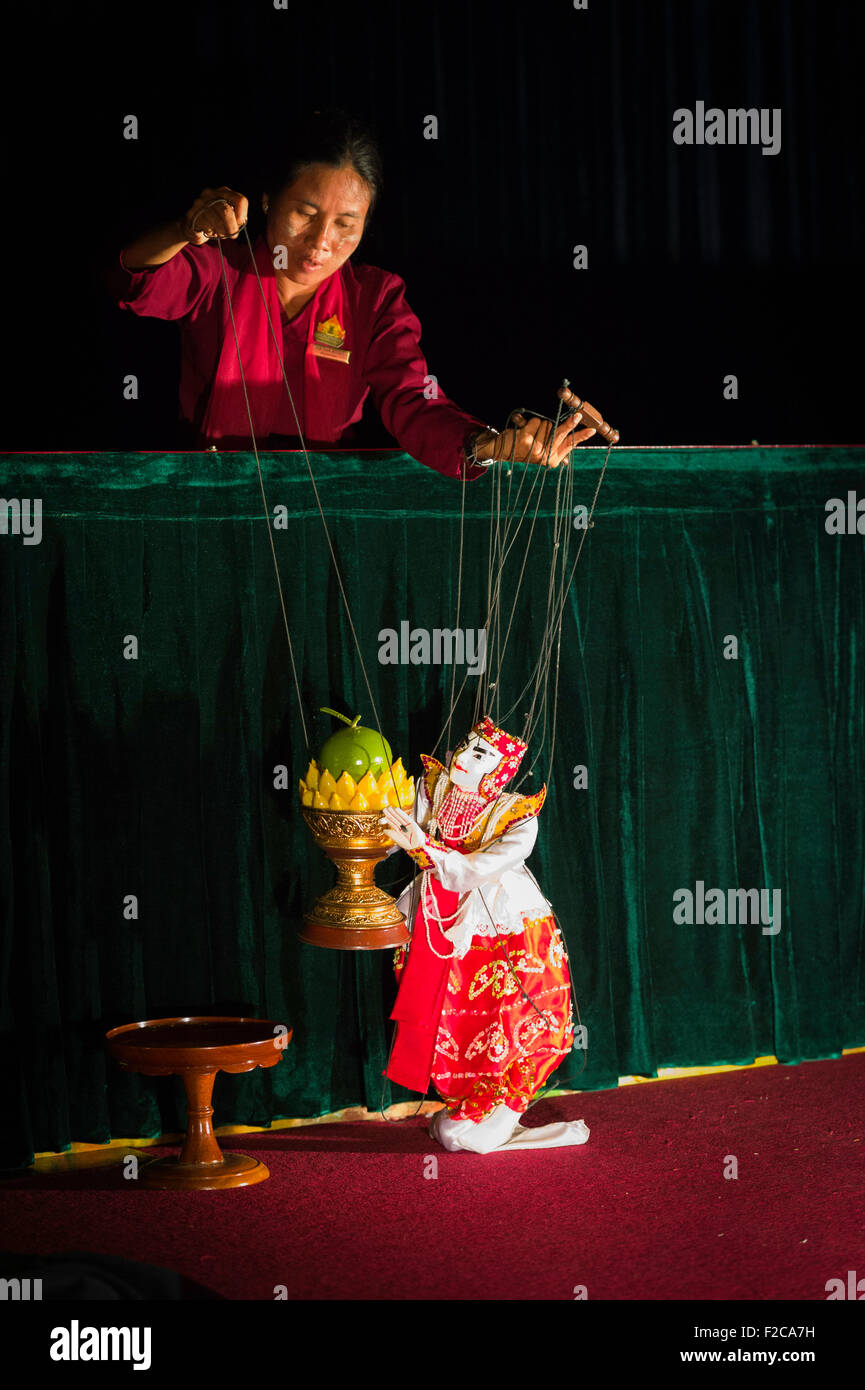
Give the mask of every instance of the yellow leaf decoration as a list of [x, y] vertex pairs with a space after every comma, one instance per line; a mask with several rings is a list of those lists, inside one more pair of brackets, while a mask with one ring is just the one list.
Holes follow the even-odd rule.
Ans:
[[345, 801], [347, 806], [357, 791], [357, 784], [348, 772], [343, 772], [336, 784], [336, 789], [338, 793]]
[[319, 809], [360, 812], [378, 811], [387, 806], [399, 806], [410, 809], [414, 805], [415, 791], [414, 778], [407, 775], [401, 758], [397, 758], [390, 767], [383, 768], [378, 779], [369, 770], [357, 783], [348, 771], [343, 772], [337, 781], [327, 769], [320, 769], [314, 759], [310, 761], [305, 778], [299, 779], [298, 786], [301, 804]]
[[327, 802], [336, 790], [336, 782], [331, 773], [325, 769], [321, 774], [318, 785], [318, 791]]

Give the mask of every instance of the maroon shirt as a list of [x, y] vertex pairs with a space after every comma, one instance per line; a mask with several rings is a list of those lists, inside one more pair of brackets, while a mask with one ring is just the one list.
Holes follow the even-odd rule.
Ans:
[[[285, 372], [308, 446], [331, 448], [361, 419], [365, 398], [370, 395], [386, 428], [405, 452], [446, 476], [463, 477], [463, 445], [470, 432], [484, 427], [483, 421], [459, 409], [429, 377], [429, 370], [420, 346], [421, 324], [406, 302], [404, 280], [380, 268], [346, 261], [290, 322], [280, 315]], [[186, 247], [163, 265], [130, 272], [120, 261], [122, 281], [115, 293], [120, 306], [140, 315], [179, 321], [182, 337], [180, 396], [181, 416], [193, 426], [198, 447], [250, 448], [249, 424], [235, 413], [237, 434], [209, 434], [204, 421], [213, 393], [221, 390], [216, 376], [227, 336], [234, 352], [234, 341], [218, 249], [208, 245]], [[296, 422], [280, 373], [262, 359], [244, 366], [258, 443], [299, 448]], [[303, 391], [310, 336], [328, 301], [325, 291], [336, 276], [342, 283], [330, 285], [330, 296], [339, 291], [350, 362], [315, 364], [325, 375], [326, 411], [316, 407], [313, 390]], [[270, 335], [260, 289], [250, 281], [251, 259], [246, 242], [222, 242], [232, 304], [244, 284], [244, 313], [262, 317], [263, 331]], [[258, 437], [257, 408], [270, 427]], [[479, 477], [485, 469], [473, 466], [465, 470], [468, 478]], [[268, 395], [255, 382], [269, 372]], [[268, 295], [273, 302], [274, 284], [265, 280]], [[264, 242], [259, 238], [255, 248], [261, 256]]]

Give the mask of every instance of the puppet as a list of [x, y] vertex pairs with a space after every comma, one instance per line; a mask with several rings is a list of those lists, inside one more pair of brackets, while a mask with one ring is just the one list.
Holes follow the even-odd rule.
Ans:
[[537, 820], [547, 789], [527, 796], [503, 792], [527, 751], [525, 743], [483, 718], [459, 747], [446, 768], [432, 757], [423, 757], [424, 775], [418, 784], [413, 818], [403, 807], [385, 807], [380, 821], [392, 839], [409, 853], [421, 870], [398, 902], [412, 929], [411, 942], [396, 953], [395, 965], [399, 988], [393, 1014], [397, 1029], [386, 1075], [400, 1085], [425, 1093], [431, 1079], [446, 1106], [434, 1116], [429, 1131], [445, 1149], [484, 1153], [583, 1144], [590, 1134], [582, 1120], [527, 1129], [518, 1122], [531, 1101], [574, 1044], [570, 981], [564, 943], [550, 906], [526, 864], [537, 838]]

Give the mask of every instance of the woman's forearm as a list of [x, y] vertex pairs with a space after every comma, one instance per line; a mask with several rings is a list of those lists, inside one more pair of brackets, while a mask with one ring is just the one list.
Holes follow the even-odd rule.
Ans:
[[121, 256], [122, 262], [126, 269], [133, 271], [162, 264], [173, 258], [177, 253], [190, 244], [184, 229], [183, 219], [177, 219], [171, 223], [147, 233], [123, 249]]

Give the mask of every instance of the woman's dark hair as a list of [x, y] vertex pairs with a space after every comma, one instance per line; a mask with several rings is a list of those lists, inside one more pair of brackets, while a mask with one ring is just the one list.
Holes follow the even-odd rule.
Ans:
[[350, 164], [370, 189], [370, 201], [367, 219], [368, 223], [383, 183], [382, 160], [376, 140], [370, 128], [359, 119], [339, 108], [329, 108], [315, 111], [299, 119], [281, 141], [281, 154], [270, 160], [262, 172], [262, 190], [275, 197], [293, 182], [303, 168], [313, 164], [321, 164], [336, 169]]

